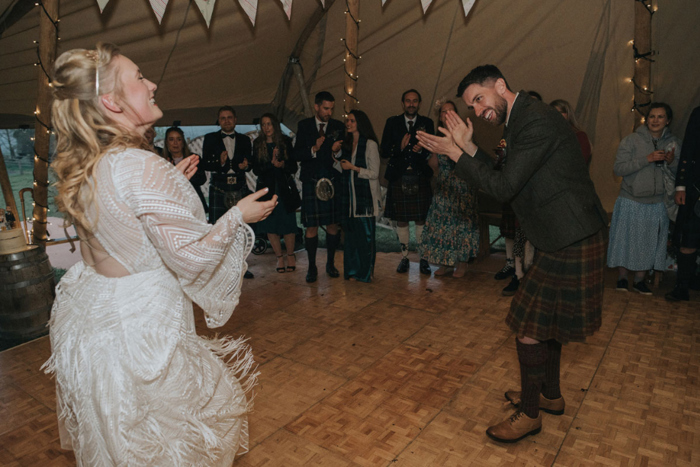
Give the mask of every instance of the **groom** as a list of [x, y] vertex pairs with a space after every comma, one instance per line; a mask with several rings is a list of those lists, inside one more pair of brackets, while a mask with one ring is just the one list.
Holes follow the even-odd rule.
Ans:
[[531, 97], [525, 91], [513, 92], [499, 69], [491, 64], [474, 68], [459, 84], [458, 95], [482, 119], [494, 125], [505, 124], [504, 136], [505, 164], [500, 171], [494, 170], [492, 158], [474, 144], [472, 121], [463, 122], [454, 111], [447, 115], [447, 126], [440, 137], [418, 132], [420, 144], [432, 152], [445, 154], [457, 163], [455, 174], [502, 202], [510, 202], [526, 236], [540, 252], [514, 297], [506, 322], [517, 336], [516, 343], [521, 375], [521, 391], [508, 391], [505, 395], [518, 409], [511, 417], [487, 429], [487, 434], [496, 441], [513, 442], [540, 431], [542, 423], [540, 410], [557, 415], [564, 414], [565, 404], [559, 388], [559, 367], [562, 345], [572, 341], [582, 341], [600, 328], [603, 290], [605, 243], [604, 232], [607, 216], [595, 191], [573, 130], [555, 109]]

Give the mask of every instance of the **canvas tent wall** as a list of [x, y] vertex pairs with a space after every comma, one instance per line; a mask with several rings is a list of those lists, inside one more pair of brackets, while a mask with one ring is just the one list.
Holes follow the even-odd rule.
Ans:
[[[606, 208], [611, 211], [620, 182], [611, 172], [618, 141], [633, 130], [633, 85], [628, 82], [634, 67], [631, 45], [634, 21], [634, 0], [478, 0], [466, 20], [459, 0], [435, 0], [424, 16], [418, 0], [389, 0], [383, 8], [380, 0], [361, 0], [360, 54], [358, 91], [359, 107], [367, 112], [379, 134], [387, 117], [400, 112], [400, 95], [404, 89], [417, 88], [423, 93], [422, 114], [431, 112], [434, 101], [444, 97], [453, 98], [458, 81], [474, 66], [485, 63], [498, 64], [515, 89], [538, 90], [547, 102], [562, 97], [577, 107], [595, 148], [590, 172]], [[113, 41], [142, 68], [144, 74], [159, 84], [158, 103], [165, 111], [163, 126], [179, 119], [183, 125], [212, 124], [219, 105], [232, 104], [238, 109], [240, 122], [248, 122], [271, 108], [291, 51], [321, 3], [317, 0], [295, 0], [290, 21], [278, 0], [260, 0], [254, 28], [236, 0], [217, 0], [209, 29], [195, 5], [185, 0], [170, 0], [160, 26], [146, 0], [111, 0], [101, 15], [95, 0], [63, 0], [60, 6], [60, 35], [59, 52], [77, 47], [92, 48], [97, 41]], [[658, 0], [658, 11], [653, 18], [653, 44], [658, 53], [652, 68], [654, 99], [669, 102], [677, 114], [672, 130], [681, 136], [692, 107], [700, 105], [699, 72], [700, 34], [695, 24], [700, 16], [700, 3], [695, 0]], [[0, 40], [0, 127], [16, 127], [22, 123], [32, 123], [37, 72], [34, 40], [38, 39], [38, 9], [34, 9], [3, 30]], [[335, 0], [314, 28], [299, 58], [310, 94], [328, 89], [342, 102], [344, 74], [342, 69], [345, 1]], [[285, 105], [285, 123], [292, 128], [304, 112], [297, 83], [293, 81]], [[499, 139], [498, 131], [478, 123], [477, 134], [480, 142], [490, 147]], [[0, 0], [0, 15], [15, 7], [18, 0]], [[469, 114], [460, 102], [462, 114]]]

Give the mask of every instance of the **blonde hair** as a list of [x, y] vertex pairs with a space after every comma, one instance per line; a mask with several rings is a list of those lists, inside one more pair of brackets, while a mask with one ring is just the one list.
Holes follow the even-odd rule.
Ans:
[[72, 221], [89, 233], [93, 232], [85, 214], [85, 208], [93, 203], [95, 186], [93, 176], [97, 164], [106, 153], [112, 150], [133, 147], [143, 148], [146, 144], [145, 138], [130, 133], [107, 116], [99, 106], [100, 96], [112, 92], [119, 94], [118, 70], [113, 61], [119, 54], [119, 49], [112, 44], [99, 43], [95, 50], [76, 49], [65, 52], [56, 60], [52, 84], [54, 91], [54, 101], [52, 105], [52, 124], [57, 136], [56, 155], [51, 165], [57, 177], [58, 193], [55, 200], [60, 211], [64, 212], [66, 224]]

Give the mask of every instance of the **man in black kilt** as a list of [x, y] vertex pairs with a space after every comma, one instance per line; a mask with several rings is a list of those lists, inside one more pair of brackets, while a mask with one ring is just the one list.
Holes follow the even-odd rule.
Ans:
[[689, 301], [689, 288], [698, 289], [697, 266], [697, 250], [700, 245], [700, 219], [694, 208], [700, 197], [700, 107], [696, 107], [692, 112], [687, 126], [683, 143], [683, 148], [676, 175], [676, 190], [675, 201], [679, 208], [673, 234], [673, 245], [678, 248], [677, 261], [678, 267], [676, 284], [673, 290], [665, 295], [667, 301]]
[[334, 108], [334, 97], [330, 92], [322, 91], [315, 96], [315, 116], [299, 122], [294, 150], [294, 157], [301, 164], [302, 198], [301, 215], [303, 224], [306, 229], [305, 242], [309, 263], [306, 280], [309, 284], [317, 280], [316, 254], [318, 245], [318, 226], [326, 226], [327, 257], [326, 272], [332, 279], [340, 276], [334, 264], [335, 251], [340, 243], [339, 224], [341, 220], [341, 173], [333, 167], [337, 159], [333, 156], [339, 154], [344, 134], [344, 126], [342, 122], [331, 118]]
[[[396, 272], [403, 273], [408, 272], [410, 263], [408, 259], [409, 229], [409, 222], [414, 220], [416, 240], [420, 242], [423, 229], [432, 198], [431, 178], [433, 173], [427, 162], [431, 154], [417, 144], [416, 131], [423, 131], [434, 135], [434, 125], [432, 120], [418, 114], [422, 96], [414, 89], [410, 89], [402, 94], [402, 103], [404, 111], [401, 115], [391, 117], [386, 121], [381, 142], [381, 156], [390, 159], [384, 176], [389, 183], [384, 216], [397, 222], [397, 231], [402, 252], [402, 257]], [[420, 258], [420, 273], [430, 275], [431, 271], [428, 261]]]
[[493, 64], [475, 68], [460, 83], [457, 94], [475, 111], [477, 116], [495, 125], [505, 124], [504, 134], [505, 164], [500, 171], [493, 170], [493, 160], [473, 143], [473, 127], [469, 119], [465, 124], [454, 111], [448, 114], [444, 137], [418, 133], [421, 144], [431, 151], [445, 154], [457, 163], [455, 174], [501, 201], [510, 203], [526, 236], [538, 250], [533, 265], [524, 277], [513, 299], [506, 322], [515, 333], [521, 377], [521, 391], [507, 391], [505, 397], [519, 409], [509, 419], [488, 428], [487, 434], [496, 441], [513, 442], [540, 431], [542, 423], [540, 410], [557, 415], [564, 414], [565, 404], [559, 388], [559, 370], [562, 345], [572, 341], [583, 341], [600, 328], [604, 279], [606, 214], [595, 191], [573, 130], [555, 109], [533, 98], [523, 91], [513, 93], [500, 71]]
[[[209, 198], [208, 209], [209, 223], [213, 224], [241, 199], [248, 194], [245, 173], [250, 170], [249, 162], [252, 154], [252, 145], [249, 137], [235, 131], [237, 121], [235, 110], [230, 105], [219, 108], [218, 121], [222, 131], [209, 133], [204, 136], [202, 154], [202, 168], [211, 173], [209, 189]], [[246, 271], [244, 277], [249, 279], [254, 277], [251, 271]]]

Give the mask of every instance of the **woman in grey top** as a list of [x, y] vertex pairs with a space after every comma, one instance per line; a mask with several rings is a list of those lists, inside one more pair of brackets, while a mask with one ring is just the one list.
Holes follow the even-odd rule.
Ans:
[[626, 292], [628, 288], [628, 271], [635, 271], [633, 290], [644, 295], [652, 295], [643, 280], [646, 270], [665, 270], [666, 249], [669, 221], [665, 200], [666, 194], [665, 183], [671, 183], [674, 179], [681, 147], [681, 140], [673, 135], [668, 127], [673, 117], [672, 109], [666, 103], [652, 103], [645, 124], [620, 142], [614, 166], [615, 175], [623, 177], [619, 195], [613, 212], [608, 250], [608, 267], [619, 267], [617, 290]]

